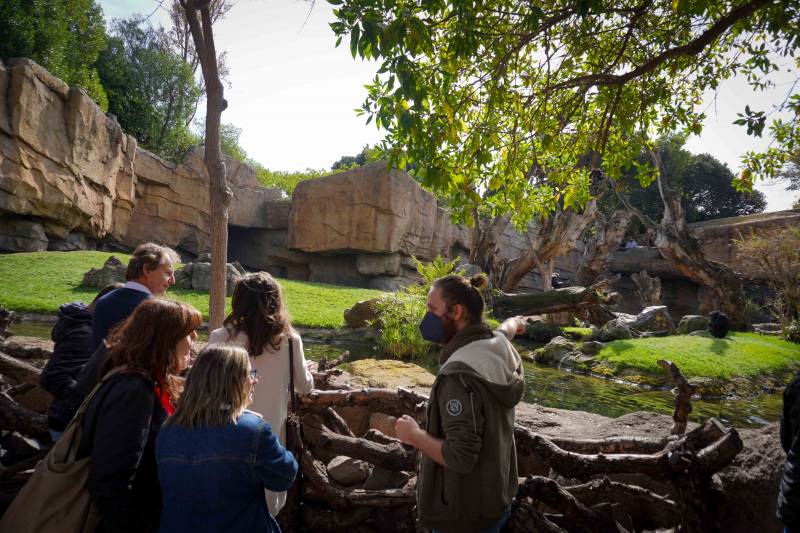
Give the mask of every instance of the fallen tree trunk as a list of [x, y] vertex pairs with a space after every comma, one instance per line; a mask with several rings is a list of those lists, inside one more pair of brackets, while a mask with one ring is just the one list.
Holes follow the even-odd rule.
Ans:
[[17, 431], [22, 434], [49, 441], [50, 435], [47, 426], [47, 416], [29, 410], [19, 405], [7, 393], [0, 393], [0, 426], [5, 430]]
[[617, 317], [605, 306], [607, 299], [602, 289], [609, 283], [602, 282], [590, 287], [567, 287], [544, 292], [517, 294], [503, 294], [494, 298], [493, 313], [496, 317], [501, 319], [519, 315], [527, 316], [541, 314], [557, 313], [571, 311], [582, 316], [594, 325], [601, 326], [610, 320]]
[[349, 361], [350, 357], [350, 351], [345, 351], [339, 356], [329, 361], [326, 357], [321, 358], [319, 362], [317, 367], [319, 372], [323, 372], [334, 368], [339, 365]]
[[0, 373], [18, 384], [27, 384], [38, 385], [40, 375], [41, 371], [36, 367], [25, 362], [10, 356], [0, 351]]

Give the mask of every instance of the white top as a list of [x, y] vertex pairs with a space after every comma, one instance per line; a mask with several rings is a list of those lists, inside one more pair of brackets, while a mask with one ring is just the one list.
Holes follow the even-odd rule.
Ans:
[[152, 292], [144, 285], [135, 281], [128, 281], [124, 284], [124, 288], [132, 289], [135, 290], [146, 293], [152, 296]]
[[[251, 367], [257, 371], [258, 382], [253, 393], [253, 400], [249, 409], [258, 413], [271, 425], [273, 433], [279, 438], [281, 444], [285, 445], [285, 433], [286, 421], [289, 404], [288, 390], [289, 382], [289, 348], [284, 335], [278, 351], [274, 351], [269, 343], [260, 355], [250, 358]], [[294, 355], [294, 388], [297, 393], [306, 394], [313, 389], [313, 378], [306, 364], [301, 337], [293, 331], [290, 335], [293, 341]], [[248, 338], [245, 332], [239, 332], [232, 335], [225, 327], [212, 331], [209, 336], [209, 344], [232, 344], [247, 349]], [[272, 515], [276, 516], [285, 503], [286, 492], [277, 493], [266, 491], [267, 504]]]

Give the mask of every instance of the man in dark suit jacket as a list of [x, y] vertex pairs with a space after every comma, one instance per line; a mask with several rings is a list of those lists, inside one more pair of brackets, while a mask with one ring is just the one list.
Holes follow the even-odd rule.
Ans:
[[109, 333], [129, 316], [140, 303], [150, 298], [163, 295], [170, 286], [174, 284], [174, 264], [180, 260], [175, 250], [152, 243], [145, 243], [138, 246], [131, 257], [126, 270], [126, 282], [124, 286], [105, 295], [95, 303], [92, 320], [92, 355], [76, 377], [69, 400], [67, 419], [71, 419], [83, 400], [99, 380], [101, 370], [105, 362], [107, 353], [105, 341]]
[[141, 302], [151, 297], [163, 295], [169, 287], [175, 283], [174, 274], [174, 265], [180, 259], [172, 249], [152, 243], [138, 245], [132, 256], [126, 270], [126, 284], [121, 288], [113, 291], [102, 298], [96, 303], [93, 315], [92, 330], [92, 350], [96, 350], [114, 326], [126, 319]]

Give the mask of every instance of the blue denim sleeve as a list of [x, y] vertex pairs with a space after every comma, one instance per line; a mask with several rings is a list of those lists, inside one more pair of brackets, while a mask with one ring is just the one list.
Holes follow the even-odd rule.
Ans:
[[285, 449], [273, 433], [269, 424], [264, 423], [260, 430], [255, 469], [257, 477], [261, 480], [266, 489], [277, 492], [284, 491], [291, 487], [298, 470], [298, 465], [292, 453]]

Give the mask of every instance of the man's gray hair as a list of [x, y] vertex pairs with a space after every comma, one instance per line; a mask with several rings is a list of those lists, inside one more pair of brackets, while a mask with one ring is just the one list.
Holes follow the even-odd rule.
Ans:
[[143, 275], [145, 264], [151, 270], [166, 262], [174, 264], [180, 261], [179, 255], [171, 248], [150, 242], [138, 245], [133, 253], [126, 269], [125, 277], [127, 281], [135, 280]]

